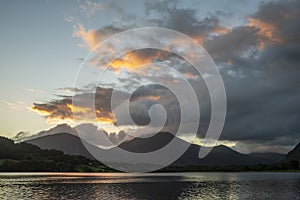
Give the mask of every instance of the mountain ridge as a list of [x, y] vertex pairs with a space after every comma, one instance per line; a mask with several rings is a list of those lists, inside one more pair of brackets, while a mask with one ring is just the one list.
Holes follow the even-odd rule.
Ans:
[[[223, 145], [217, 146], [212, 149], [212, 150], [205, 158], [201, 159], [198, 158], [198, 153], [201, 148], [207, 148], [194, 144], [190, 144], [190, 145], [186, 152], [177, 160], [170, 165], [175, 166], [197, 166], [197, 165], [214, 166], [246, 165], [269, 164], [277, 163], [277, 159], [263, 158], [263, 156], [253, 156], [245, 154], [242, 154], [230, 148]], [[74, 155], [80, 155], [84, 156], [88, 158], [95, 158], [88, 151], [82, 143], [82, 140], [78, 136], [67, 133], [56, 133], [58, 134], [42, 136], [35, 139], [24, 141], [38, 146], [43, 149], [54, 149], [62, 151], [67, 154]], [[130, 152], [143, 153], [154, 151], [159, 149], [169, 143], [173, 139], [178, 140], [178, 144], [185, 145], [189, 143], [169, 133], [163, 132], [148, 138], [135, 138], [129, 141], [126, 141], [120, 144], [119, 147]], [[91, 148], [98, 148], [92, 145]]]
[[287, 154], [285, 159], [288, 160], [295, 160], [300, 161], [300, 143], [299, 143]]

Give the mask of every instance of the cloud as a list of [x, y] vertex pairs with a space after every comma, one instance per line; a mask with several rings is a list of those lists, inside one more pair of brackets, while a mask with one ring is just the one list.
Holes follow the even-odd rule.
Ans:
[[30, 132], [28, 131], [20, 131], [22, 132], [18, 132], [12, 139], [16, 142], [20, 142], [24, 140], [25, 139], [30, 136]]
[[89, 123], [83, 123], [73, 128], [78, 136], [79, 136], [84, 139], [91, 144], [104, 148], [110, 148], [115, 146], [126, 140], [130, 139], [125, 133], [125, 132], [121, 130], [117, 132], [108, 132], [103, 129], [100, 128], [93, 124]]
[[[62, 122], [67, 121], [82, 121], [82, 123], [88, 122], [92, 122], [94, 119], [94, 114], [92, 108], [90, 108], [88, 103], [91, 98], [95, 98], [96, 120], [102, 123], [111, 125], [115, 123], [113, 114], [112, 113], [111, 100], [112, 92], [113, 90], [109, 88], [105, 88], [97, 87], [95, 96], [92, 92], [86, 92], [78, 94], [75, 94], [77, 103], [77, 105], [72, 104], [72, 96], [65, 96], [60, 99], [54, 100], [44, 103], [34, 103], [32, 109], [42, 115], [45, 116], [48, 122], [57, 122], [58, 119]], [[157, 94], [150, 94], [150, 91], [145, 93], [141, 92], [135, 93], [132, 97], [132, 102], [130, 111], [134, 120], [137, 121], [137, 124], [145, 124], [149, 123], [149, 119], [148, 112], [149, 107], [154, 104], [159, 103], [162, 97], [166, 98], [170, 93], [163, 89], [160, 89]], [[119, 91], [113, 91], [116, 92], [123, 93], [125, 92]], [[142, 105], [146, 106], [143, 110]], [[76, 119], [74, 119], [74, 114], [76, 115]], [[131, 124], [122, 124], [125, 125], [133, 125]], [[146, 91], [145, 88], [141, 90]]]
[[[120, 16], [122, 16], [122, 25], [117, 24], [105, 26], [99, 29], [87, 29], [82, 24], [78, 23], [74, 28], [73, 36], [76, 37], [81, 38], [88, 49], [90, 51], [100, 42], [105, 38], [122, 31], [138, 27], [143, 27], [147, 26], [156, 27], [163, 27], [175, 30], [188, 35], [201, 44], [212, 36], [228, 34], [231, 30], [231, 27], [226, 27], [222, 25], [219, 19], [216, 15], [212, 15], [202, 18], [198, 18], [194, 9], [186, 8], [177, 8], [175, 1], [165, 1], [159, 2], [155, 1], [145, 2], [146, 17], [142, 17], [128, 14], [126, 13], [116, 5], [112, 3], [107, 5], [108, 9], [118, 10]], [[81, 6], [87, 12], [94, 13], [98, 8], [103, 9], [103, 3], [94, 3], [87, 1], [89, 6]], [[155, 13], [151, 15], [152, 11]]]
[[[112, 93], [112, 89], [97, 88], [96, 95], [92, 93], [85, 93], [85, 92], [77, 94], [78, 105], [74, 106], [72, 102], [72, 96], [63, 96], [62, 98], [44, 103], [34, 103], [32, 109], [42, 115], [46, 117], [48, 123], [57, 123], [57, 121], [64, 122], [74, 122], [74, 114], [77, 116], [76, 120], [81, 120], [84, 122], [89, 122], [97, 120], [104, 123], [112, 124], [114, 123], [110, 106], [110, 97]], [[94, 110], [87, 105], [85, 106], [90, 98], [95, 98], [96, 110], [96, 118], [95, 120]]]
[[80, 38], [85, 43], [83, 44], [78, 45], [82, 47], [87, 47], [89, 51], [93, 50], [99, 43], [108, 37], [112, 35], [125, 30], [125, 28], [121, 28], [113, 26], [112, 25], [106, 26], [98, 30], [91, 29], [87, 30], [86, 29], [82, 24], [78, 23], [74, 25], [73, 36], [74, 37]]
[[[223, 25], [218, 13], [200, 17], [194, 8], [180, 8], [175, 1], [150, 1], [145, 4], [146, 15], [137, 21], [138, 16], [133, 17], [123, 26], [117, 24], [104, 26], [97, 29], [87, 29], [81, 24], [75, 25], [74, 36], [81, 39], [90, 52], [100, 42], [114, 34], [130, 28], [145, 26], [155, 26], [169, 28], [186, 34], [202, 44], [217, 64], [223, 77], [226, 89], [228, 101], [227, 117], [221, 140], [231, 142], [244, 151], [278, 151], [283, 152], [300, 141], [300, 128], [299, 124], [300, 114], [299, 100], [300, 96], [299, 78], [300, 74], [300, 38], [299, 34], [300, 28], [300, 2], [279, 0], [260, 4], [256, 12], [245, 18], [245, 23], [232, 27], [227, 27]], [[189, 81], [196, 92], [201, 109], [201, 126], [198, 132], [199, 137], [203, 137], [203, 133], [208, 125], [210, 117], [210, 106], [209, 95], [203, 81], [205, 77], [200, 76], [182, 59], [162, 51], [148, 49], [139, 51], [130, 52], [112, 61], [109, 65], [112, 70], [121, 74], [118, 79], [120, 92], [129, 92], [135, 85], [148, 80], [152, 77], [159, 76], [163, 81], [175, 84], [181, 80], [163, 71], [150, 70], [139, 72], [136, 68], [141, 65], [152, 63], [162, 63], [172, 67], [184, 75]], [[151, 106], [158, 103], [165, 107], [169, 117], [166, 126], [171, 132], [180, 120], [180, 109], [178, 103], [171, 92], [164, 88], [156, 86], [140, 87], [132, 96], [130, 110], [133, 119], [137, 124], [146, 125], [149, 121], [148, 111]], [[83, 101], [83, 106], [79, 108], [71, 107], [71, 96], [41, 104], [34, 104], [34, 109], [42, 113], [49, 119], [72, 119], [72, 111], [84, 115], [89, 112], [84, 105], [86, 98], [92, 98], [92, 94], [86, 91], [81, 93], [77, 92], [73, 95], [81, 95], [79, 99]], [[98, 87], [96, 99], [97, 116], [99, 120], [108, 121], [110, 125], [115, 123], [110, 106], [110, 99], [113, 87], [105, 88]], [[103, 67], [101, 63], [95, 63], [95, 67]], [[193, 104], [187, 107], [193, 112]], [[111, 54], [111, 49], [107, 49], [107, 55]], [[124, 121], [123, 125], [130, 125]], [[188, 98], [184, 104], [189, 103]]]
[[217, 16], [210, 16], [200, 19], [196, 15], [195, 9], [185, 8], [178, 8], [175, 2], [162, 1], [164, 3], [153, 1], [146, 3], [146, 9], [148, 13], [154, 12], [158, 17], [154, 20], [149, 20], [148, 23], [152, 23], [159, 27], [163, 27], [178, 31], [182, 33], [186, 34], [194, 39], [198, 42], [202, 44], [210, 35], [221, 34], [226, 34], [230, 32], [230, 28], [222, 26]]
[[264, 22], [257, 19], [251, 18], [248, 19], [248, 23], [246, 26], [252, 27], [258, 30], [258, 33], [261, 38], [259, 42], [259, 49], [261, 50], [265, 48], [266, 44], [265, 45], [266, 41], [267, 41], [271, 43], [279, 43], [283, 42], [281, 38], [277, 35], [276, 34], [276, 28], [273, 24]]
[[[228, 102], [227, 118], [221, 139], [236, 141], [240, 142], [239, 149], [244, 145], [248, 149], [254, 148], [254, 151], [286, 151], [300, 141], [300, 127], [298, 121], [300, 116], [299, 112], [300, 108], [297, 102], [300, 97], [299, 83], [298, 79], [300, 72], [299, 66], [300, 60], [298, 56], [300, 52], [300, 39], [299, 35], [300, 27], [296, 21], [300, 16], [299, 7], [300, 5], [298, 1], [276, 1], [262, 4], [256, 13], [252, 15], [248, 18], [248, 23], [242, 26], [234, 28], [230, 33], [220, 36], [208, 41], [204, 44], [210, 54], [220, 67], [226, 87]], [[280, 138], [285, 138], [288, 143], [284, 143]], [[233, 77], [232, 72], [236, 73]]]
[[94, 49], [100, 41], [101, 40], [101, 36], [97, 35], [95, 31], [93, 29], [87, 30], [86, 31], [82, 24], [78, 24], [77, 25], [73, 33], [73, 37], [78, 37], [82, 39], [85, 44], [88, 48], [90, 50]]
[[26, 90], [33, 93], [45, 93], [45, 91], [37, 89], [31, 88], [27, 88]]
[[71, 15], [66, 15], [64, 18], [66, 22], [74, 22], [74, 17], [70, 16]]
[[108, 64], [109, 67], [118, 72], [120, 69], [124, 68], [129, 70], [137, 68], [143, 65], [149, 64], [153, 63], [157, 61], [161, 61], [165, 59], [171, 55], [169, 52], [161, 50], [153, 49], [141, 49], [143, 50], [132, 51], [119, 58], [114, 59], [113, 61]]
[[18, 111], [30, 111], [30, 106], [28, 106], [25, 102], [21, 101], [14, 102], [6, 100], [7, 99], [2, 99], [0, 102], [0, 106], [1, 104], [5, 106], [5, 107], [9, 107], [7, 108]]
[[123, 9], [119, 7], [112, 2], [98, 2], [90, 0], [85, 0], [83, 4], [80, 5], [80, 11], [81, 11], [86, 14], [87, 17], [90, 17], [94, 15], [97, 11], [106, 10], [112, 11], [115, 12], [124, 14], [124, 13]]

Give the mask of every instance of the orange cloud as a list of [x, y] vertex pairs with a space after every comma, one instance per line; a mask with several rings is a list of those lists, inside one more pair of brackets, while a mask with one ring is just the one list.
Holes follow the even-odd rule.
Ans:
[[47, 116], [51, 114], [52, 113], [46, 110], [41, 110], [37, 108], [35, 106], [31, 108], [31, 110], [37, 113], [42, 116]]
[[197, 42], [202, 45], [202, 43], [203, 45], [206, 39], [206, 37], [200, 36], [194, 36], [193, 39]]
[[157, 95], [146, 95], [144, 96], [138, 96], [138, 97], [133, 99], [134, 101], [137, 100], [148, 100], [157, 101], [161, 99], [161, 96]]
[[92, 110], [91, 109], [83, 107], [75, 106], [72, 105], [74, 104], [68, 103], [66, 105], [69, 109], [70, 107], [70, 110], [74, 113], [88, 113]]
[[194, 74], [190, 72], [187, 72], [183, 74], [187, 79], [191, 79], [196, 80], [194, 79], [199, 79], [199, 75], [198, 74]]
[[[95, 48], [100, 41], [101, 41], [101, 37], [96, 31], [92, 29], [87, 30], [80, 24], [76, 24], [78, 25], [74, 27], [73, 37], [77, 37], [82, 39], [84, 43], [90, 51]], [[80, 46], [82, 46], [81, 44]]]
[[100, 109], [96, 109], [96, 113], [92, 113], [94, 112], [91, 108], [78, 106], [74, 106], [73, 104], [68, 101], [63, 100], [59, 101], [60, 100], [52, 102], [43, 104], [34, 104], [34, 105], [31, 109], [31, 110], [36, 112], [40, 115], [45, 117], [47, 123], [52, 124], [68, 123], [70, 125], [75, 123], [74, 114], [76, 115], [76, 122], [86, 123], [95, 122], [103, 124], [114, 124], [114, 119], [111, 111], [101, 111]]
[[97, 117], [97, 121], [101, 123], [108, 124], [112, 124], [110, 125], [114, 124], [115, 121], [113, 119], [109, 118], [101, 117]]
[[[269, 42], [274, 43], [282, 43], [283, 41], [283, 39], [279, 37], [277, 33], [276, 32], [276, 28], [273, 24], [269, 23], [266, 23], [257, 19], [252, 18], [248, 18], [248, 24], [245, 26], [256, 28], [258, 31], [259, 35], [263, 37], [264, 38], [268, 39]], [[263, 39], [262, 38], [259, 42], [259, 49], [261, 49], [265, 48], [266, 44], [266, 41]]]
[[109, 63], [108, 66], [112, 68], [114, 71], [118, 72], [121, 68], [125, 68], [129, 70], [132, 70], [144, 65], [153, 63], [156, 60], [162, 60], [169, 55], [169, 53], [164, 51], [158, 50], [149, 50], [147, 53], [147, 49], [143, 50], [142, 50], [130, 52], [126, 54], [120, 58], [118, 58]]
[[143, 59], [136, 54], [134, 53], [128, 53], [122, 58], [118, 58], [113, 61], [110, 64], [109, 62], [109, 66], [115, 70], [115, 71], [119, 71], [122, 68], [132, 69], [137, 68], [137, 67], [142, 65], [149, 64], [152, 62], [152, 58], [149, 57], [145, 59]]
[[228, 27], [223, 27], [219, 25], [217, 26], [206, 35], [198, 35], [191, 37], [195, 40], [200, 44], [202, 45], [211, 37], [209, 36], [214, 36], [225, 35], [231, 32], [231, 28], [230, 27], [226, 28]]
[[215, 34], [229, 34], [227, 33], [231, 32], [231, 28], [223, 27], [219, 26], [217, 27], [213, 30], [214, 35]]

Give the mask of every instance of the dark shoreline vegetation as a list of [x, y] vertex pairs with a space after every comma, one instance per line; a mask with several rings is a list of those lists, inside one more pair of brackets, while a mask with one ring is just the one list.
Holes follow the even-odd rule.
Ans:
[[[19, 143], [15, 144], [13, 140], [8, 139], [4, 137], [0, 137], [0, 172], [118, 172], [118, 171], [110, 168], [98, 161], [77, 155], [67, 155], [60, 151], [52, 149], [51, 150], [43, 149], [31, 144], [25, 143]], [[265, 164], [252, 165], [216, 166], [169, 166], [155, 172], [252, 172], [300, 172], [299, 164], [299, 160], [285, 158], [276, 164], [269, 165]]]
[[0, 171], [3, 172], [109, 172], [116, 171], [109, 168], [98, 161], [86, 158], [82, 156], [76, 155], [67, 155], [60, 151], [52, 149], [53, 150], [47, 150], [41, 149], [34, 145], [26, 143], [21, 143], [15, 144], [14, 141], [0, 136]]

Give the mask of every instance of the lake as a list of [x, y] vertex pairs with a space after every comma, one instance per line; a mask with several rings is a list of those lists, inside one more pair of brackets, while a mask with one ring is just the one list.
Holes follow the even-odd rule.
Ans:
[[300, 173], [155, 173], [151, 174], [101, 173], [0, 173], [0, 199], [39, 199], [102, 199], [118, 200], [129, 199], [133, 200], [144, 199], [203, 199], [207, 200], [214, 199], [280, 199], [300, 199]]

